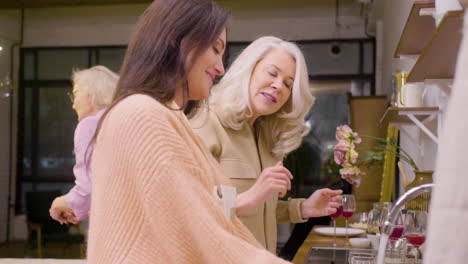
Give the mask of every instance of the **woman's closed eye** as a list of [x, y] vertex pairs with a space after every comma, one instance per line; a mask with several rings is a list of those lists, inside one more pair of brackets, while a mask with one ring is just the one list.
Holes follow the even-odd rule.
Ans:
[[276, 71], [270, 70], [268, 71], [267, 71], [269, 75], [273, 77], [277, 77], [277, 75], [278, 75]]

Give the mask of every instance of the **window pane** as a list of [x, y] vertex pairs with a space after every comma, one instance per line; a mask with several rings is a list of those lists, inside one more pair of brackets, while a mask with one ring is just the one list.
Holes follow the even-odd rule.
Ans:
[[24, 79], [27, 80], [33, 80], [34, 78], [34, 52], [30, 51], [26, 51], [24, 54], [24, 66], [23, 64], [24, 72]]
[[28, 183], [25, 183], [21, 184], [21, 198], [23, 202], [20, 204], [22, 204], [21, 208], [22, 212], [26, 212], [26, 193], [33, 191], [51, 191], [60, 190], [62, 194], [66, 194], [74, 185], [71, 183], [42, 183], [38, 184]]
[[71, 90], [67, 87], [56, 87], [52, 88], [40, 88], [39, 97], [39, 114], [38, 163], [38, 175], [44, 177], [68, 177], [73, 180], [72, 168], [74, 164], [73, 145], [74, 130], [77, 124], [77, 118], [75, 113], [72, 108], [67, 93]]
[[372, 74], [374, 71], [373, 67], [374, 65], [373, 43], [371, 42], [368, 42], [364, 43], [364, 73], [368, 74]]
[[300, 147], [287, 156], [285, 162], [285, 166], [295, 175], [294, 192], [296, 197], [302, 197], [310, 195], [312, 192], [332, 182], [333, 180], [327, 171], [327, 163], [333, 156], [332, 148], [336, 142], [335, 136], [336, 126], [349, 123], [349, 92], [350, 82], [344, 82], [340, 83], [334, 82], [325, 82], [319, 86], [328, 87], [325, 89], [318, 89], [314, 91], [317, 101], [306, 117], [306, 123], [311, 127], [310, 131], [304, 138]]
[[99, 49], [99, 60], [98, 64], [108, 67], [111, 70], [117, 73], [120, 71], [120, 67], [121, 67], [126, 50], [126, 48], [103, 48]]
[[244, 44], [230, 43], [228, 45], [228, 60], [227, 65], [224, 66], [227, 68], [232, 64], [232, 63], [249, 44], [249, 43]]
[[98, 51], [97, 49], [91, 49], [91, 65], [95, 65], [99, 64], [98, 61], [97, 55]]
[[359, 74], [359, 43], [347, 43], [329, 42], [327, 43], [313, 43], [300, 45], [306, 58], [309, 74], [314, 75], [350, 74]]
[[351, 87], [350, 91], [353, 96], [370, 96], [371, 94], [371, 80], [352, 80], [350, 84], [351, 86], [349, 87]]
[[33, 93], [33, 88], [27, 86], [24, 90], [24, 105], [23, 128], [24, 126], [23, 135], [23, 162], [22, 160], [23, 168], [23, 175], [27, 176], [31, 176], [32, 172], [31, 170], [32, 162], [32, 130], [33, 132], [32, 125], [32, 113], [34, 110], [32, 109], [33, 105], [32, 101]]
[[88, 49], [66, 49], [62, 50], [56, 49], [58, 50], [40, 50], [38, 53], [38, 79], [43, 80], [69, 80], [71, 76], [73, 69], [83, 69], [88, 68]]

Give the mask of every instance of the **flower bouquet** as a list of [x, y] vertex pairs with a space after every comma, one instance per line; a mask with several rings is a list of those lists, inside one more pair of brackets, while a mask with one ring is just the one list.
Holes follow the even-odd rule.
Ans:
[[342, 176], [340, 177], [356, 187], [360, 186], [362, 172], [359, 168], [358, 159], [359, 155], [355, 148], [357, 143], [358, 145], [362, 141], [358, 134], [351, 129], [348, 125], [342, 125], [337, 127], [335, 136], [338, 143], [333, 147], [334, 161], [338, 167], [335, 167], [334, 170], [339, 170], [339, 174]]

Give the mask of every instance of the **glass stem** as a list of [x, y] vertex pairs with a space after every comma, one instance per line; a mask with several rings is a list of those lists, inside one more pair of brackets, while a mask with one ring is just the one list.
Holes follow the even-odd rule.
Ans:
[[348, 235], [348, 220], [347, 217], [345, 223], [346, 221], [346, 232], [345, 230], [346, 234], [346, 244], [350, 243], [349, 242]]
[[334, 235], [333, 246], [336, 247], [337, 246], [336, 241], [336, 220], [333, 220], [334, 231]]

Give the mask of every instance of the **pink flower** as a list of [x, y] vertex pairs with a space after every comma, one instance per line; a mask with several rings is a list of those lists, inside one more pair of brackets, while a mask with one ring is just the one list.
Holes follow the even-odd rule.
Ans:
[[345, 140], [341, 140], [334, 146], [333, 150], [336, 151], [341, 151], [345, 152], [349, 150], [351, 148], [351, 144], [347, 141]]
[[347, 181], [351, 184], [356, 186], [357, 187], [361, 186], [360, 185], [361, 178], [360, 177], [361, 172], [359, 168], [355, 166], [348, 166], [341, 169], [340, 170], [341, 177]]
[[353, 132], [352, 135], [353, 133], [354, 141], [357, 145], [358, 144], [362, 142], [362, 140], [359, 136], [357, 132]]
[[357, 159], [359, 155], [358, 154], [355, 150], [354, 148], [351, 148], [348, 153], [349, 157], [348, 161], [353, 164], [357, 162]]
[[346, 159], [346, 152], [341, 151], [337, 150], [335, 150], [334, 153], [334, 160], [336, 164], [341, 165], [344, 163], [345, 163]]
[[345, 140], [340, 140], [335, 146], [333, 150], [334, 152], [334, 158], [335, 162], [339, 165], [344, 165], [342, 164], [348, 161], [346, 156], [348, 152], [350, 149], [350, 143]]
[[358, 153], [355, 149], [355, 144], [359, 144], [362, 140], [357, 133], [352, 130], [348, 125], [342, 125], [337, 127], [336, 132], [336, 138], [338, 142], [333, 149], [334, 153], [334, 162], [342, 167], [339, 172], [342, 178], [349, 182], [351, 184], [359, 187], [361, 179], [360, 175], [362, 174], [360, 170], [356, 164], [358, 161]]
[[349, 136], [352, 132], [351, 128], [347, 125], [340, 125], [342, 126], [338, 126], [336, 130], [336, 139], [339, 141], [343, 140], [347, 140]]

